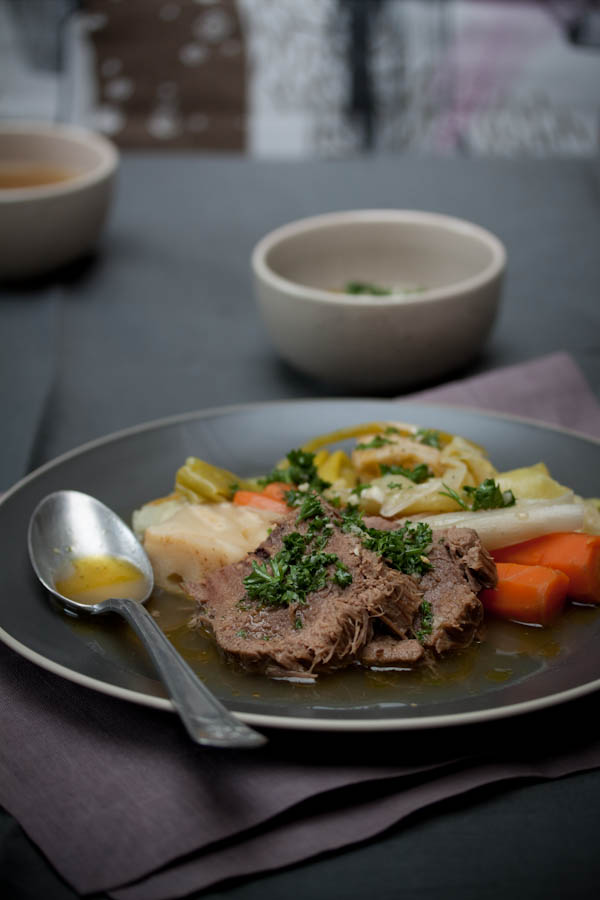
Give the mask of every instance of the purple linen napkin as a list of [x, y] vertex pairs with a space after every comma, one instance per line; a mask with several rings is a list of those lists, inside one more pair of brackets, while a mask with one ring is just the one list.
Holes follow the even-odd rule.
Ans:
[[[381, 788], [371, 782], [366, 788], [373, 797], [365, 797], [355, 784], [346, 793], [346, 803], [339, 807], [331, 794], [322, 794], [320, 806], [311, 814], [305, 814], [301, 806], [297, 807], [292, 817], [275, 820], [269, 829], [239, 839], [231, 846], [208, 847], [202, 855], [161, 871], [125, 888], [109, 892], [117, 900], [162, 900], [183, 896], [195, 889], [219, 882], [234, 875], [249, 875], [278, 868], [346, 847], [381, 833], [419, 809], [492, 783], [526, 778], [550, 779], [597, 767], [600, 763], [600, 738], [596, 735], [583, 747], [546, 757], [541, 752], [536, 760], [471, 760], [427, 770], [422, 777], [386, 777]], [[496, 738], [501, 742], [510, 732]], [[352, 796], [348, 805], [347, 794]]]
[[500, 369], [471, 378], [411, 394], [410, 400], [467, 406], [524, 417], [559, 426], [600, 438], [600, 406], [577, 365], [567, 353], [557, 352], [525, 363]]
[[[446, 730], [443, 742], [427, 740], [417, 733], [380, 737], [274, 733], [265, 749], [244, 754], [200, 748], [190, 743], [176, 717], [98, 694], [42, 671], [4, 647], [0, 647], [0, 800], [66, 880], [81, 894], [108, 890], [116, 900], [168, 900], [229, 878], [281, 867], [371, 837], [415, 810], [486, 783], [522, 777], [549, 778], [600, 766], [600, 731], [590, 698], [510, 723]], [[563, 353], [416, 395], [419, 400], [448, 401], [542, 418], [600, 435], [600, 409], [574, 363]], [[512, 727], [520, 738], [512, 743], [507, 737]]]
[[264, 751], [246, 753], [200, 748], [187, 739], [176, 716], [153, 711], [90, 692], [41, 670], [2, 647], [0, 651], [0, 715], [3, 721], [0, 755], [0, 802], [19, 821], [34, 842], [39, 845], [66, 880], [82, 893], [104, 890], [132, 881], [186, 854], [246, 832], [314, 796], [361, 782], [418, 773], [448, 763], [448, 758], [401, 764], [335, 764], [307, 749], [298, 759], [275, 737]]

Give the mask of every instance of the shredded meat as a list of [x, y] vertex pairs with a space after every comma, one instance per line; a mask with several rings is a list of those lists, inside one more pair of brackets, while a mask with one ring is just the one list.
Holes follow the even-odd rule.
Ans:
[[242, 561], [208, 574], [201, 582], [184, 584], [184, 589], [198, 604], [190, 625], [210, 630], [223, 654], [247, 670], [278, 678], [313, 679], [319, 674], [356, 663], [376, 667], [410, 667], [470, 644], [482, 622], [482, 607], [476, 593], [483, 587], [496, 584], [495, 564], [471, 529], [453, 528], [434, 533], [428, 558], [433, 567], [420, 577], [405, 575], [387, 565], [383, 559], [363, 546], [359, 535], [341, 532], [337, 512], [328, 506], [326, 511], [334, 526], [325, 551], [336, 555], [352, 574], [352, 581], [344, 588], [330, 579], [324, 587], [309, 594], [304, 605], [261, 605], [247, 596], [243, 580], [253, 569], [253, 562], [266, 563], [282, 548], [284, 536], [296, 531], [305, 535], [309, 524], [297, 521], [298, 511], [294, 510], [275, 527], [265, 542]]

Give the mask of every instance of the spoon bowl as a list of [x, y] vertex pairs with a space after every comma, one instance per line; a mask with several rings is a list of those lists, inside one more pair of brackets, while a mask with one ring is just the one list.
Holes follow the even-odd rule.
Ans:
[[133, 600], [145, 604], [154, 587], [154, 576], [148, 556], [130, 529], [113, 511], [94, 498], [76, 491], [60, 491], [49, 495], [41, 501], [31, 517], [28, 535], [29, 556], [35, 573], [46, 589], [52, 593], [66, 610], [80, 614], [100, 614], [106, 612], [106, 600], [83, 602], [61, 593], [57, 588], [57, 584], [71, 568], [74, 561], [103, 556], [113, 559], [123, 559], [129, 561], [141, 575], [135, 583]]
[[[213, 695], [178, 653], [143, 605], [153, 590], [154, 580], [151, 564], [142, 546], [126, 524], [110, 509], [93, 497], [77, 491], [65, 490], [50, 494], [39, 503], [31, 516], [28, 532], [28, 551], [33, 568], [40, 581], [68, 613], [99, 615], [111, 612], [121, 615], [135, 630], [151, 658], [190, 736], [199, 744], [224, 747], [256, 747], [266, 743], [266, 738], [237, 719]], [[103, 569], [90, 590], [90, 580], [85, 577], [85, 569]], [[71, 591], [78, 581], [84, 585], [82, 590]]]

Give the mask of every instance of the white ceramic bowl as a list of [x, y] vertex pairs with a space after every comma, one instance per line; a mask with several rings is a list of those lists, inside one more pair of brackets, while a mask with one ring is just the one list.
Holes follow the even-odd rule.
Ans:
[[[492, 233], [467, 221], [435, 213], [389, 209], [331, 213], [290, 223], [266, 235], [255, 247], [251, 257], [258, 306], [276, 349], [285, 360], [307, 374], [357, 390], [399, 389], [436, 378], [466, 363], [479, 351], [492, 329], [499, 302], [507, 255], [501, 242]], [[342, 289], [352, 280], [393, 288], [392, 295], [381, 296], [345, 294]]]
[[78, 127], [42, 123], [0, 122], [0, 171], [5, 172], [15, 167], [64, 169], [70, 177], [58, 182], [25, 187], [0, 187], [0, 279], [17, 279], [38, 275], [77, 258], [93, 247], [104, 222], [109, 206], [114, 178], [118, 163], [118, 154], [113, 144], [99, 135]]

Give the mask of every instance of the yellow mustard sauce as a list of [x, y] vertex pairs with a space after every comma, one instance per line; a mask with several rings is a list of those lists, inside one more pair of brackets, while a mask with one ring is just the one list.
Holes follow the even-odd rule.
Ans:
[[77, 602], [92, 604], [110, 598], [128, 598], [141, 600], [144, 596], [145, 580], [141, 571], [129, 561], [106, 555], [98, 556], [80, 557], [71, 561], [70, 570], [65, 576], [55, 581], [55, 588], [62, 595]]

